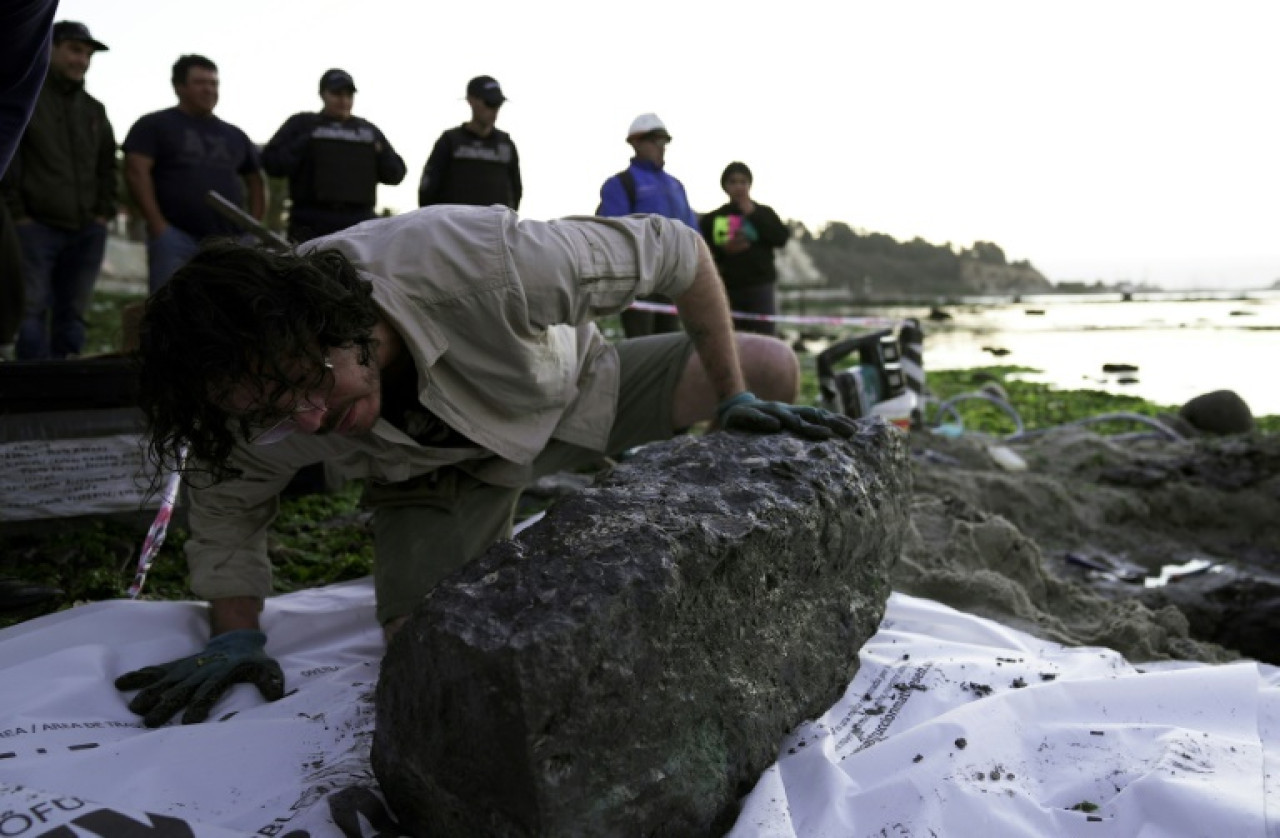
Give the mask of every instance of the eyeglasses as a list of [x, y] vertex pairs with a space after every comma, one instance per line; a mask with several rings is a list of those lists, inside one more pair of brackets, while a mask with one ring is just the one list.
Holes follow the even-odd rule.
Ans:
[[[248, 438], [249, 443], [253, 445], [269, 445], [280, 441], [295, 432], [298, 428], [297, 417], [302, 414], [318, 411], [327, 411], [328, 392], [320, 396], [318, 405], [315, 400], [316, 393], [308, 393], [289, 409], [288, 413], [270, 424], [262, 423], [252, 430]], [[334, 369], [327, 349], [323, 359], [326, 375]]]

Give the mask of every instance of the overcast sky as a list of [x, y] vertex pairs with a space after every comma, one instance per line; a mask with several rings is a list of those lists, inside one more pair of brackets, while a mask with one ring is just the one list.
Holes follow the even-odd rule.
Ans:
[[84, 21], [111, 50], [95, 56], [87, 85], [106, 105], [120, 141], [139, 115], [175, 104], [169, 77], [172, 63], [182, 52], [202, 53], [219, 64], [223, 95], [217, 113], [262, 143], [295, 111], [319, 109], [318, 78], [329, 66], [348, 69], [358, 85], [355, 112], [379, 125], [406, 161], [410, 173], [401, 187], [380, 187], [380, 204], [401, 211], [416, 208], [416, 182], [437, 135], [469, 117], [463, 88], [474, 74], [493, 74], [510, 98], [498, 121], [518, 145], [526, 188], [521, 214], [539, 219], [594, 211], [601, 180], [627, 164], [626, 126], [638, 112], [657, 111], [675, 138], [667, 153], [667, 169], [684, 182], [695, 210], [708, 211], [723, 203], [718, 174], [729, 161], [742, 159], [755, 171], [755, 199], [815, 229], [832, 219], [896, 237], [964, 246], [994, 240], [1013, 259], [1028, 259], [1053, 280], [1134, 280], [1172, 287], [1261, 287], [1280, 278], [1280, 111], [1275, 90], [1280, 74], [1280, 2], [1085, 0], [1066, 2], [796, 0], [770, 3], [655, 0], [624, 5], [602, 0], [497, 0], [456, 4], [400, 0], [221, 0], [217, 4], [164, 0], [61, 0], [58, 18]]

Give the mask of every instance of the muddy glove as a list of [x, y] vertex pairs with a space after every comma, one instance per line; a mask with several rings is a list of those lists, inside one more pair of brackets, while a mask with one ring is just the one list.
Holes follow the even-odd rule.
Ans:
[[261, 631], [245, 629], [228, 632], [211, 639], [203, 651], [196, 655], [126, 673], [114, 681], [117, 689], [124, 691], [142, 689], [128, 704], [130, 711], [143, 715], [146, 727], [157, 727], [166, 723], [183, 707], [187, 708], [181, 720], [184, 725], [204, 721], [213, 706], [228, 688], [237, 683], [253, 683], [267, 701], [273, 701], [283, 697], [284, 677], [279, 664], [264, 653], [266, 635]]
[[720, 426], [727, 430], [738, 430], [756, 433], [775, 433], [786, 430], [811, 439], [827, 439], [837, 435], [848, 439], [856, 430], [856, 424], [849, 418], [814, 407], [806, 407], [762, 400], [749, 392], [744, 392], [723, 401], [717, 408], [717, 420]]

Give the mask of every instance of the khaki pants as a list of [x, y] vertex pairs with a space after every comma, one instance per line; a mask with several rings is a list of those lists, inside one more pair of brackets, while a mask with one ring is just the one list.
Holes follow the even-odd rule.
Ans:
[[[488, 549], [495, 541], [511, 536], [513, 512], [521, 490], [488, 484], [455, 467], [446, 467], [403, 483], [367, 487], [363, 502], [374, 509], [375, 553], [375, 584], [378, 620], [383, 624], [409, 613], [439, 581]], [[594, 451], [554, 440], [534, 461], [534, 477], [589, 465], [605, 453], [616, 453], [640, 444], [671, 437], [674, 391], [693, 348], [686, 335], [679, 333], [623, 341], [617, 344], [621, 371], [619, 402], [607, 452]]]

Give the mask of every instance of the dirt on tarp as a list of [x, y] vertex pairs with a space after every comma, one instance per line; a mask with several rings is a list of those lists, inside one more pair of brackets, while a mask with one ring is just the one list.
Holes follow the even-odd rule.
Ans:
[[1280, 506], [1280, 436], [1257, 434], [1176, 441], [1151, 437], [1106, 438], [1079, 427], [1065, 427], [1011, 443], [976, 435], [948, 438], [920, 431], [911, 435], [915, 457], [912, 529], [894, 576], [895, 590], [929, 598], [1060, 643], [1107, 646], [1136, 661], [1172, 658], [1217, 662], [1245, 656], [1280, 664]]

